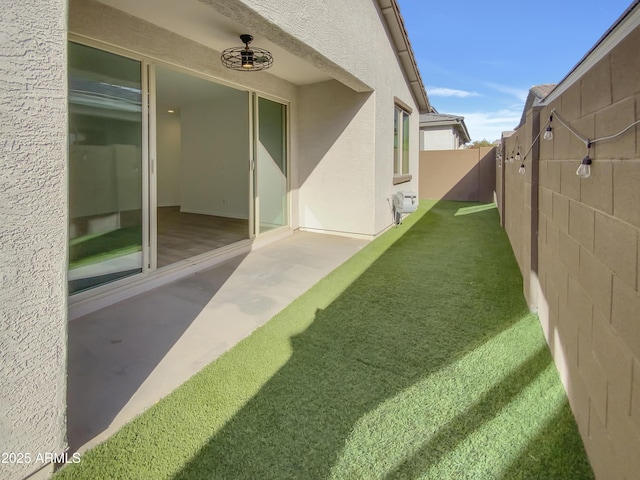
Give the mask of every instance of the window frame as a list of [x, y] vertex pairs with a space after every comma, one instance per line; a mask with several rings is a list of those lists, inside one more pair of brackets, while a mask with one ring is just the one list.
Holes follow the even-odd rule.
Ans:
[[410, 128], [412, 109], [407, 105], [394, 97], [394, 116], [393, 121], [394, 125], [393, 140], [393, 185], [406, 182], [412, 179], [410, 172]]

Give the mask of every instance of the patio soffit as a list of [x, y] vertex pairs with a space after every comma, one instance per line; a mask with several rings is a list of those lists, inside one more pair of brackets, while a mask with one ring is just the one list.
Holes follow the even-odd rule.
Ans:
[[98, 0], [103, 4], [119, 10], [189, 39], [219, 52], [227, 48], [240, 45], [239, 34], [250, 33], [255, 37], [252, 45], [269, 50], [274, 56], [275, 61], [267, 73], [297, 85], [303, 85], [335, 79], [356, 91], [371, 91], [371, 88], [302, 42], [266, 20], [240, 2], [233, 0], [179, 0]]

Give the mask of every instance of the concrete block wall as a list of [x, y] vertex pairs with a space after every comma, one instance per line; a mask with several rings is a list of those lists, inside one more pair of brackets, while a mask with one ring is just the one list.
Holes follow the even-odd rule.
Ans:
[[[531, 287], [537, 282], [531, 282], [532, 266], [532, 235], [531, 224], [532, 200], [532, 177], [531, 152], [527, 152], [531, 146], [533, 126], [533, 117], [529, 111], [526, 123], [511, 136], [505, 139], [505, 158], [507, 159], [520, 153], [522, 160], [502, 161], [504, 188], [504, 198], [498, 201], [503, 203], [505, 212], [503, 223], [511, 241], [512, 247], [523, 277], [524, 293], [529, 305], [534, 309], [536, 294], [536, 289]], [[523, 161], [525, 165], [525, 173], [520, 175], [519, 170]]]
[[[553, 124], [554, 140], [539, 142], [538, 209], [528, 210], [526, 178], [518, 179], [513, 172], [519, 165], [509, 164], [505, 173], [505, 225], [523, 273], [538, 282], [536, 308], [596, 476], [600, 479], [634, 479], [640, 470], [640, 237], [640, 130], [637, 125], [617, 138], [595, 143], [590, 154], [593, 161], [591, 178], [581, 180], [575, 172], [586, 152], [586, 146], [556, 120]], [[640, 109], [640, 60], [636, 53], [640, 44], [640, 31], [638, 27], [557, 98], [539, 111], [540, 126], [535, 132], [528, 128], [533, 111], [528, 113], [527, 124], [504, 142], [508, 153], [515, 142], [530, 143], [545, 124], [553, 108], [586, 138], [596, 139], [617, 133], [637, 120]], [[527, 228], [532, 216], [538, 219], [537, 245], [538, 257], [527, 272]], [[525, 286], [525, 295], [531, 296], [531, 286]]]

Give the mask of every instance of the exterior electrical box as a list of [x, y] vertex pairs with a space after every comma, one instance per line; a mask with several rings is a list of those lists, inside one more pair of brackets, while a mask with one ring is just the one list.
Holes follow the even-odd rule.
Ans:
[[393, 196], [393, 206], [395, 211], [400, 214], [409, 213], [415, 212], [418, 206], [417, 194], [414, 192], [406, 192], [398, 191]]

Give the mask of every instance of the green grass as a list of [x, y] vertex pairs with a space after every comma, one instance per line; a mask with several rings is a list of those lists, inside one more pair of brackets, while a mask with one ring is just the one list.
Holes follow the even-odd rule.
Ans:
[[117, 229], [103, 234], [95, 235], [88, 235], [74, 239], [70, 241], [69, 256], [69, 266], [71, 269], [124, 255], [141, 251], [142, 237], [142, 231], [141, 226], [133, 226]]
[[419, 211], [372, 243], [305, 293], [261, 328], [105, 442], [83, 456], [82, 463], [63, 468], [54, 478], [62, 479], [438, 479], [587, 479], [594, 478], [536, 316], [529, 313], [522, 297], [521, 277], [495, 209], [472, 209], [456, 217], [458, 210], [478, 204], [423, 201]]

